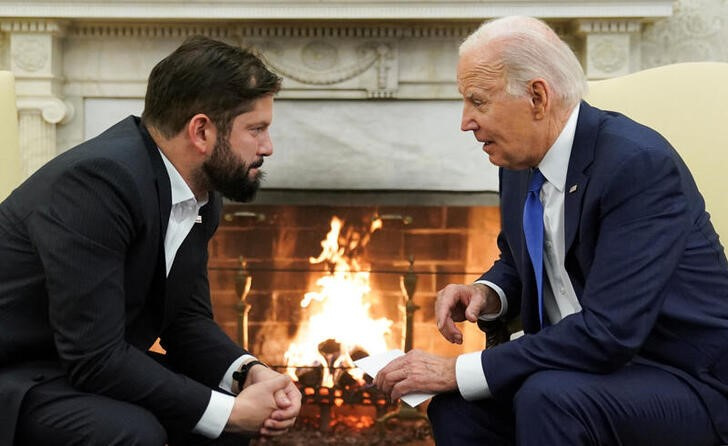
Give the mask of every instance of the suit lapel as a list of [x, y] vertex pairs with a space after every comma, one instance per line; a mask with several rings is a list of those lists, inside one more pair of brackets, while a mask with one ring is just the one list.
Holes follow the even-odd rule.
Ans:
[[200, 209], [201, 223], [195, 223], [180, 246], [178, 250], [167, 281], [165, 292], [165, 305], [163, 329], [167, 327], [174, 319], [182, 307], [191, 305], [203, 308], [211, 315], [212, 311], [209, 301], [209, 292], [206, 278], [207, 266], [207, 244], [219, 221], [220, 205], [218, 198], [211, 193], [207, 204]]
[[171, 209], [171, 188], [169, 178], [158, 148], [146, 129], [143, 125], [138, 124], [144, 140], [153, 170], [159, 208], [159, 221], [160, 233], [158, 253], [156, 268], [155, 284], [154, 288], [157, 296], [164, 296], [166, 277], [166, 259], [164, 246], [164, 242]]
[[582, 100], [567, 173], [565, 188], [564, 218], [565, 242], [565, 252], [568, 253], [575, 239], [580, 220], [584, 194], [587, 188], [589, 180], [588, 169], [593, 160], [599, 121], [599, 112]]

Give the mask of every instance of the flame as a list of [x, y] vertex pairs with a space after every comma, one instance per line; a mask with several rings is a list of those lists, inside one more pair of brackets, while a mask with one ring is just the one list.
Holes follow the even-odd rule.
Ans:
[[[300, 303], [301, 307], [309, 309], [310, 319], [302, 322], [295, 338], [284, 355], [289, 376], [296, 380], [295, 367], [315, 366], [323, 365], [322, 386], [333, 387], [334, 378], [329, 367], [353, 367], [353, 361], [350, 355], [356, 347], [372, 354], [388, 351], [387, 337], [393, 322], [387, 318], [371, 319], [370, 314], [371, 305], [368, 299], [370, 288], [369, 272], [361, 270], [356, 254], [366, 245], [372, 232], [381, 228], [381, 220], [374, 220], [365, 236], [350, 230], [343, 239], [347, 242], [340, 246], [339, 241], [344, 222], [334, 215], [330, 224], [330, 230], [325, 239], [321, 241], [322, 250], [319, 256], [310, 258], [308, 262], [315, 264], [326, 262], [329, 267], [329, 273], [315, 281], [319, 290], [307, 292]], [[319, 345], [331, 338], [340, 344], [340, 352], [328, 359], [319, 350]], [[363, 383], [363, 372], [356, 368], [349, 370], [349, 375]]]

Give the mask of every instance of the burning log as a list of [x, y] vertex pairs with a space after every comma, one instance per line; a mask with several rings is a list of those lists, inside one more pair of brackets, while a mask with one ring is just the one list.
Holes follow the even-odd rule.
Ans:
[[369, 356], [369, 353], [365, 350], [358, 346], [354, 348], [350, 354], [351, 359], [354, 361]]
[[[334, 339], [327, 339], [319, 344], [318, 347], [319, 352], [327, 358], [327, 359], [333, 356], [339, 356], [341, 351], [341, 344]], [[328, 365], [332, 366], [333, 362]]]
[[302, 386], [307, 387], [317, 387], [321, 385], [323, 378], [324, 374], [323, 369], [323, 365], [318, 365], [307, 367], [301, 367], [297, 368], [296, 373], [297, 380]]
[[346, 389], [350, 389], [360, 387], [360, 383], [350, 374], [348, 370], [341, 369], [336, 372], [334, 379], [335, 385], [341, 388]]

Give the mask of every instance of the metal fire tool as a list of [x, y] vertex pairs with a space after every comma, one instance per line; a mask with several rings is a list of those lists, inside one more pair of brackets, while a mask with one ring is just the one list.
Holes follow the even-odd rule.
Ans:
[[239, 259], [240, 265], [236, 273], [235, 280], [235, 289], [239, 299], [235, 306], [238, 314], [238, 342], [245, 350], [249, 350], [248, 323], [248, 314], [252, 306], [247, 300], [248, 295], [251, 288], [252, 278], [251, 274], [246, 269], [246, 263], [242, 256]]
[[[414, 257], [410, 254], [408, 271], [400, 276], [400, 285], [405, 301], [405, 322], [404, 351], [407, 352], [413, 348], [413, 341], [414, 331], [413, 326], [414, 318], [414, 314], [420, 307], [414, 303], [414, 297], [417, 281], [417, 276], [414, 270]], [[404, 420], [408, 420], [427, 419], [427, 416], [415, 408], [409, 406], [400, 401], [397, 407], [397, 409], [384, 415], [377, 420], [378, 425], [384, 425], [393, 418]]]

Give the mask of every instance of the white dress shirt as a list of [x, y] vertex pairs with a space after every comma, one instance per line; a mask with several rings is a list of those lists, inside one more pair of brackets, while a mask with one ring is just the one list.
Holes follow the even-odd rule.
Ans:
[[[545, 315], [550, 323], [554, 324], [569, 315], [582, 310], [565, 267], [564, 203], [568, 165], [573, 144], [580, 105], [576, 105], [557, 139], [547, 152], [538, 167], [546, 179], [540, 191], [540, 199], [544, 208], [544, 267], [548, 280], [543, 287], [543, 296]], [[456, 361], [456, 379], [460, 393], [467, 401], [491, 397], [481, 360], [481, 351], [459, 355]], [[480, 315], [480, 319], [491, 320], [507, 312], [507, 300], [504, 292], [500, 287], [490, 281], [476, 281], [495, 289], [502, 303], [500, 313]]]
[[[195, 223], [201, 222], [198, 211], [207, 203], [207, 198], [198, 201], [181, 175], [160, 149], [160, 153], [170, 180], [172, 206], [164, 242], [166, 269], [167, 277], [171, 270], [177, 251], [191, 230]], [[211, 391], [211, 396], [207, 408], [192, 431], [209, 438], [216, 438], [220, 436], [230, 416], [234, 403], [234, 397], [217, 391]], [[221, 389], [231, 392], [232, 387], [232, 373], [245, 363], [256, 359], [249, 355], [243, 355], [234, 361], [225, 373], [219, 385]]]

